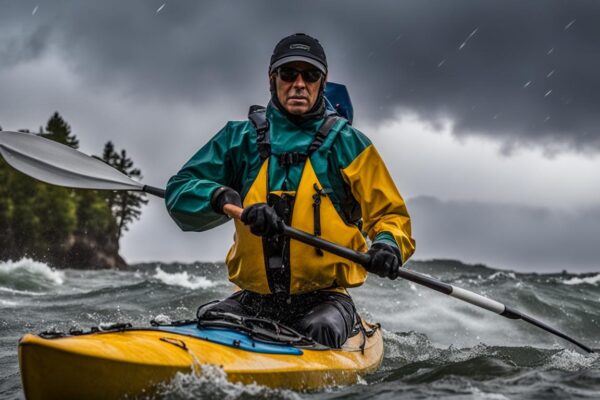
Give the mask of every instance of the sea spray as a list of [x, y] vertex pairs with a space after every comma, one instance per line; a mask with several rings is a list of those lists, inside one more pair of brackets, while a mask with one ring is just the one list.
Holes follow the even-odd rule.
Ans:
[[187, 271], [171, 273], [163, 271], [160, 267], [156, 267], [154, 278], [168, 285], [179, 286], [194, 290], [197, 289], [204, 289], [216, 286], [216, 283], [202, 276], [196, 276], [190, 275]]
[[153, 399], [186, 400], [209, 398], [213, 400], [259, 399], [270, 399], [295, 400], [300, 399], [300, 396], [294, 392], [287, 390], [270, 389], [256, 384], [251, 384], [245, 385], [241, 383], [233, 383], [227, 380], [227, 376], [223, 369], [217, 366], [211, 365], [201, 365], [201, 373], [199, 374], [193, 372], [187, 373], [177, 373], [175, 377], [169, 382], [159, 386], [156, 394], [148, 398]]

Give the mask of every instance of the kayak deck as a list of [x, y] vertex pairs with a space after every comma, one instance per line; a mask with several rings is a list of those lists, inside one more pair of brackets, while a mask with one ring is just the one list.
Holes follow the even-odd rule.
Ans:
[[[198, 328], [195, 323], [177, 326], [161, 326], [153, 328], [90, 333], [81, 335], [51, 338], [28, 334], [19, 341], [19, 359], [25, 395], [29, 399], [102, 398], [120, 398], [126, 395], [133, 396], [149, 392], [157, 384], [170, 380], [177, 372], [190, 373], [201, 373], [202, 365], [208, 364], [221, 366], [231, 382], [254, 383], [273, 388], [285, 388], [297, 390], [315, 390], [330, 386], [356, 383], [359, 376], [375, 371], [380, 365], [383, 355], [383, 342], [379, 329], [374, 329], [370, 335], [358, 334], [350, 338], [340, 350], [321, 347], [302, 347], [256, 340], [246, 333], [229, 329], [211, 328]], [[365, 328], [370, 331], [373, 327], [363, 322]]]

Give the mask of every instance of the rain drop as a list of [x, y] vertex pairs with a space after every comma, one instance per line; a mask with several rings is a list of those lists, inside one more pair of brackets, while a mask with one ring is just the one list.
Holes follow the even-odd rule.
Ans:
[[565, 31], [569, 29], [576, 21], [574, 18], [573, 20], [568, 23], [564, 28]]
[[461, 49], [467, 44], [468, 40], [472, 38], [477, 32], [478, 31], [478, 27], [474, 29], [463, 42], [459, 47], [459, 50], [463, 50]]

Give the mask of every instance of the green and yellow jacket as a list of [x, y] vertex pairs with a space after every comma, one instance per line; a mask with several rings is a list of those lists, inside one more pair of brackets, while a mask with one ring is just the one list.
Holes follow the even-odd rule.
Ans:
[[[232, 188], [240, 193], [244, 207], [261, 202], [272, 204], [273, 199], [291, 199], [291, 207], [284, 220], [295, 228], [321, 236], [325, 239], [359, 251], [366, 251], [368, 247], [363, 232], [374, 242], [383, 242], [397, 249], [402, 261], [406, 262], [415, 250], [415, 242], [412, 238], [410, 219], [404, 202], [379, 154], [366, 136], [353, 127], [344, 118], [337, 118], [320, 146], [304, 160], [294, 163], [281, 162], [282, 155], [306, 153], [308, 147], [312, 144], [325, 119], [307, 121], [300, 127], [290, 121], [279, 111], [271, 105], [266, 109], [270, 150], [266, 157], [259, 149], [257, 130], [250, 121], [231, 121], [189, 160], [178, 173], [168, 181], [165, 200], [168, 211], [177, 224], [185, 231], [204, 231], [228, 221], [228, 217], [214, 210], [210, 204], [214, 191], [224, 186]], [[236, 233], [234, 242], [226, 258], [230, 280], [241, 288], [262, 294], [281, 292], [296, 294], [326, 289], [340, 290], [361, 285], [368, 275], [362, 266], [337, 256], [317, 250], [299, 242], [287, 240], [283, 245], [273, 247], [269, 239], [254, 236], [244, 224], [235, 220]], [[281, 249], [284, 254], [273, 254], [272, 248]]]

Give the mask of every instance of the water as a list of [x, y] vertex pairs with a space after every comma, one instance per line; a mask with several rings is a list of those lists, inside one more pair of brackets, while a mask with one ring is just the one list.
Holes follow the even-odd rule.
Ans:
[[[372, 277], [364, 286], [351, 292], [360, 311], [367, 319], [382, 323], [385, 342], [385, 356], [381, 369], [353, 386], [331, 388], [318, 393], [303, 393], [230, 383], [219, 368], [204, 369], [204, 375], [180, 374], [161, 388], [156, 398], [173, 399], [209, 398], [214, 399], [347, 399], [421, 399], [439, 397], [454, 399], [510, 399], [571, 398], [600, 399], [600, 355], [585, 355], [569, 344], [523, 322], [506, 319], [406, 281], [390, 281]], [[147, 325], [152, 318], [190, 319], [194, 317], [196, 307], [202, 303], [227, 296], [232, 291], [223, 264], [172, 264], [154, 263], [133, 266], [129, 271], [100, 271], [52, 270], [45, 264], [25, 259], [20, 261], [0, 263], [0, 399], [19, 399], [23, 397], [17, 361], [17, 341], [24, 333], [55, 329], [65, 331], [72, 327], [87, 328], [104, 323], [131, 322], [135, 325]], [[411, 262], [410, 268], [439, 278], [447, 282], [494, 298], [540, 319], [595, 348], [600, 348], [600, 273], [584, 274], [524, 274], [466, 265], [454, 261]]]

